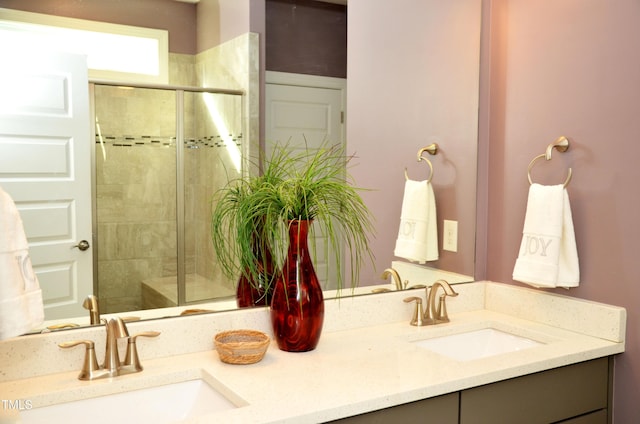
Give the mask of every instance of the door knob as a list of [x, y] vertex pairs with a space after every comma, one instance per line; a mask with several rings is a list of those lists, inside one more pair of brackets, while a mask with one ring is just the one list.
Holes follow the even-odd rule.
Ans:
[[89, 242], [85, 240], [81, 240], [77, 245], [72, 246], [72, 248], [77, 248], [82, 251], [85, 251], [89, 249], [90, 247], [90, 246]]

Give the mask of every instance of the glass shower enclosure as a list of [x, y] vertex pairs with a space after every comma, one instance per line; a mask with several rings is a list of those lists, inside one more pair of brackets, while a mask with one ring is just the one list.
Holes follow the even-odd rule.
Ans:
[[94, 293], [99, 297], [101, 312], [110, 313], [185, 305], [235, 296], [234, 282], [224, 276], [217, 265], [210, 237], [210, 219], [213, 194], [229, 181], [243, 175], [243, 97], [241, 92], [178, 87], [135, 87], [93, 82], [90, 86], [95, 124], [94, 175]]

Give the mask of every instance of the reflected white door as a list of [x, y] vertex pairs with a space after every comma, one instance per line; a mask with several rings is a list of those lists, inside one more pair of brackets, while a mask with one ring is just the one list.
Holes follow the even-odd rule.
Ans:
[[[330, 78], [268, 72], [266, 77], [265, 100], [265, 125], [266, 141], [265, 150], [268, 158], [274, 143], [287, 143], [291, 149], [312, 149], [320, 147], [323, 143], [344, 144], [344, 125], [343, 120], [346, 80]], [[334, 254], [329, 251], [328, 241], [316, 233], [315, 246], [314, 267], [324, 289], [336, 288], [337, 278]]]
[[31, 257], [43, 294], [46, 320], [86, 314], [81, 305], [84, 297], [93, 292], [92, 249], [75, 247], [83, 240], [90, 246], [92, 241], [90, 135], [87, 65], [85, 56], [64, 54], [3, 52], [3, 65], [0, 71], [0, 172], [0, 184], [13, 198], [21, 215], [29, 244]]

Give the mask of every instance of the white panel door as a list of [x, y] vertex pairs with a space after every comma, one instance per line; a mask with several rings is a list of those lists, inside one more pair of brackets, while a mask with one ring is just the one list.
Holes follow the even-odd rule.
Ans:
[[[278, 83], [270, 83], [268, 75], [265, 93], [265, 124], [266, 141], [265, 150], [268, 158], [274, 143], [287, 143], [291, 149], [314, 149], [326, 142], [332, 145], [344, 143], [344, 131], [342, 119], [343, 114], [344, 90], [339, 88], [329, 88], [321, 86], [326, 78], [303, 77], [294, 75], [290, 76], [293, 85], [286, 84], [288, 75], [279, 74]], [[314, 267], [324, 289], [335, 289], [337, 284], [335, 256], [329, 249], [328, 241], [316, 232], [315, 241], [311, 244], [316, 246], [314, 257]]]
[[87, 65], [85, 56], [67, 54], [8, 52], [2, 51], [3, 65], [0, 74], [0, 184], [13, 198], [21, 215], [29, 243], [32, 261], [42, 289], [46, 320], [83, 315], [82, 300], [93, 291], [91, 247], [84, 250], [74, 247], [82, 240], [92, 242], [90, 138]]

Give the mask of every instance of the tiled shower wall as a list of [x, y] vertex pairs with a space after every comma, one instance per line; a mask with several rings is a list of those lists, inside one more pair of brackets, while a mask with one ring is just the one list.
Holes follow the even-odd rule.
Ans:
[[[175, 141], [170, 138], [175, 134], [175, 95], [173, 91], [159, 90], [127, 90], [97, 86], [96, 91], [96, 107], [102, 135], [122, 137], [104, 144], [104, 155], [100, 144], [96, 144], [96, 165], [98, 236], [98, 294], [103, 314], [142, 309], [141, 282], [147, 278], [176, 276], [176, 156], [174, 147], [164, 146]], [[215, 140], [201, 140], [223, 132], [241, 142], [240, 152], [249, 152], [250, 135], [242, 133], [244, 124], [250, 134], [254, 131], [245, 119], [248, 103], [249, 83], [238, 78], [257, 77], [257, 61], [254, 76], [250, 70], [251, 33], [196, 57], [172, 54], [170, 58], [170, 84], [177, 85], [220, 87], [245, 90], [245, 102], [237, 96], [223, 95], [207, 95], [216, 100], [203, 102], [203, 94], [185, 93], [185, 140], [197, 148], [184, 148], [185, 172], [186, 272], [198, 274], [216, 284], [230, 285], [217, 266], [210, 239], [209, 222], [212, 194], [230, 179], [241, 175], [232, 162], [227, 147], [209, 147], [202, 143], [215, 144]], [[113, 145], [132, 143], [127, 147]], [[219, 77], [205, 77], [211, 73]]]
[[[249, 169], [256, 161], [258, 151], [259, 129], [259, 47], [258, 34], [247, 33], [197, 55], [195, 62], [196, 85], [206, 87], [222, 87], [243, 90], [245, 94], [241, 107], [241, 113], [236, 112], [232, 115], [242, 121], [229, 123], [229, 128], [242, 127], [245, 133], [241, 134], [241, 144], [238, 149], [241, 156], [241, 168], [244, 173], [257, 171]], [[226, 281], [215, 262], [208, 259], [215, 256], [210, 242], [205, 243], [203, 237], [208, 239], [210, 232], [210, 205], [201, 202], [193, 217], [198, 223], [193, 227], [196, 232], [196, 271], [199, 275]], [[240, 177], [240, 171], [234, 166], [230, 156], [235, 154], [225, 149], [216, 151], [222, 160], [213, 160], [203, 155], [195, 157], [201, 162], [213, 163], [213, 166], [192, 165], [198, 171], [192, 187], [199, 198], [205, 197], [212, 189], [206, 185], [213, 181], [218, 182]], [[217, 97], [213, 104], [220, 110], [227, 110], [239, 106], [235, 99], [228, 97]], [[199, 107], [195, 109], [201, 113], [215, 113], [208, 107]], [[197, 121], [207, 125], [212, 122], [210, 118], [202, 118]], [[206, 134], [210, 132], [208, 127], [201, 130]]]
[[[101, 134], [105, 140], [104, 146], [96, 143], [96, 190], [98, 273], [98, 295], [102, 312], [108, 313], [128, 311], [140, 309], [140, 282], [149, 276], [175, 274], [176, 240], [176, 189], [175, 178], [176, 172], [175, 135], [175, 97], [171, 91], [133, 90], [95, 86], [96, 112]], [[151, 135], [148, 145], [136, 145], [146, 137]]]

